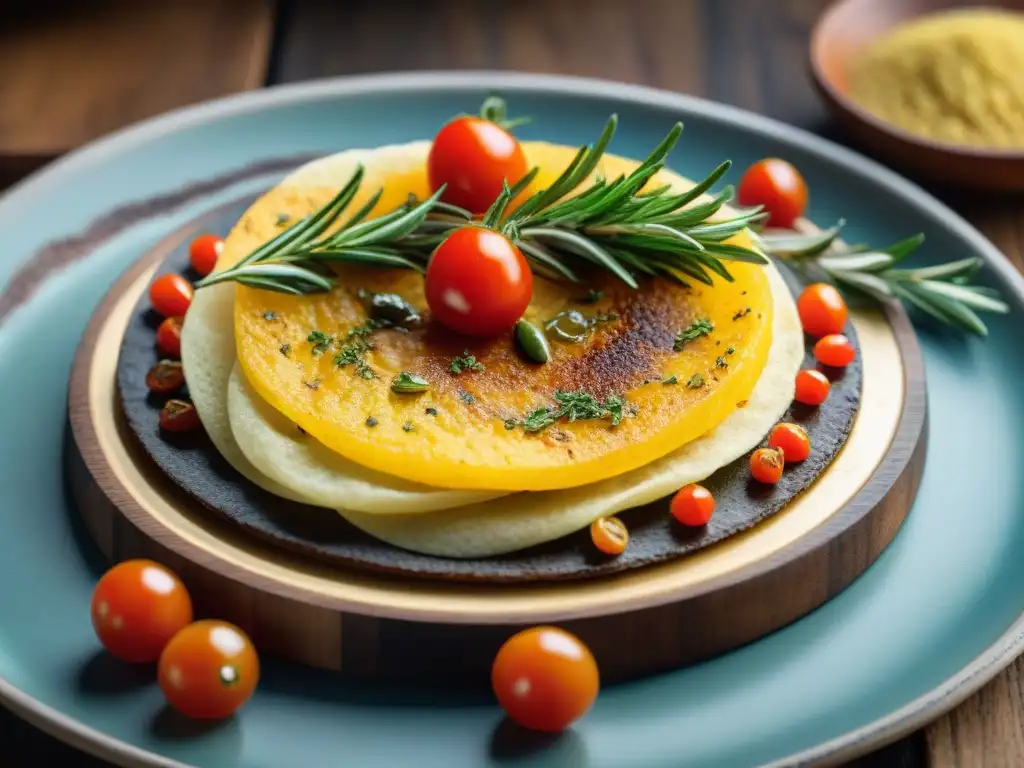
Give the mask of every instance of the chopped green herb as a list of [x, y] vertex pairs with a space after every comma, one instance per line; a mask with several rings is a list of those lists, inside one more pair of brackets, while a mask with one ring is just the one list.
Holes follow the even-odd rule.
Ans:
[[465, 404], [470, 405], [474, 404], [477, 401], [473, 394], [470, 393], [463, 390], [459, 390], [458, 396]]
[[416, 394], [424, 392], [430, 389], [430, 383], [424, 378], [416, 374], [403, 371], [393, 379], [391, 386], [391, 390], [398, 394]]
[[716, 358], [716, 366], [724, 369], [728, 367], [728, 364], [723, 355]]
[[363, 325], [352, 328], [347, 331], [347, 337], [366, 337], [373, 333], [373, 331], [386, 326], [387, 324], [381, 321], [372, 319], [368, 319]]
[[414, 426], [411, 422], [406, 422], [403, 426], [402, 428], [406, 433], [414, 431], [415, 427]]
[[309, 381], [303, 381], [304, 385], [311, 390], [317, 390], [321, 384], [321, 380], [319, 378], [315, 378]]
[[604, 298], [605, 292], [599, 290], [589, 289], [588, 295], [584, 297], [579, 297], [572, 300], [576, 303], [585, 304], [593, 304], [599, 302]]
[[726, 354], [731, 355], [735, 352], [735, 348], [731, 346], [727, 348], [726, 353]]
[[263, 313], [263, 319], [267, 321], [274, 321], [277, 317], [276, 313], [272, 311], [267, 311]]
[[738, 320], [748, 315], [751, 311], [751, 307], [747, 307], [743, 309], [736, 312], [733, 316], [733, 321]]
[[378, 425], [378, 421], [375, 417], [371, 416], [367, 418], [365, 423], [367, 427], [372, 428]]
[[438, 415], [438, 411], [436, 408], [432, 407], [428, 407], [424, 410], [426, 414], [432, 416], [436, 416]]
[[537, 408], [528, 413], [521, 419], [506, 419], [505, 428], [511, 430], [518, 426], [531, 433], [540, 432], [562, 419], [572, 422], [579, 420], [594, 420], [609, 419], [612, 426], [617, 426], [628, 413], [624, 413], [627, 404], [624, 398], [618, 395], [609, 396], [602, 404], [591, 395], [584, 392], [568, 392], [557, 390], [554, 396], [557, 405]]
[[699, 373], [695, 373], [686, 383], [687, 387], [695, 389], [703, 386], [705, 382], [704, 377]]
[[714, 330], [714, 324], [704, 317], [696, 320], [688, 327], [679, 331], [675, 338], [673, 346], [674, 351], [681, 351], [686, 344], [710, 333]]
[[676, 375], [671, 375], [664, 379], [660, 382], [664, 385], [673, 385], [678, 384], [678, 379]]
[[364, 356], [367, 351], [373, 349], [373, 345], [361, 339], [342, 345], [340, 352], [334, 357], [334, 363], [337, 367], [354, 366], [358, 375], [363, 378], [368, 380], [376, 378], [376, 374], [365, 360]]
[[455, 357], [448, 368], [452, 373], [457, 375], [463, 371], [480, 371], [484, 370], [484, 366], [476, 359], [474, 355], [470, 355], [468, 349], [463, 352], [462, 356]]
[[328, 351], [335, 341], [335, 337], [316, 330], [312, 330], [307, 337], [307, 341], [313, 345], [311, 352], [312, 356], [318, 356], [323, 354]]
[[286, 357], [290, 357], [291, 345], [287, 343], [283, 343], [279, 348], [281, 354]]

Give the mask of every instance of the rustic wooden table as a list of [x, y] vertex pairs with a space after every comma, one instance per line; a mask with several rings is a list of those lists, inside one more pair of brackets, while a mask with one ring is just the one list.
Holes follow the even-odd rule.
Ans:
[[[155, 111], [253, 85], [262, 74], [270, 85], [332, 75], [415, 69], [501, 69], [591, 76], [648, 85], [704, 96], [777, 118], [843, 142], [808, 83], [805, 64], [809, 30], [828, 0], [521, 0], [516, 4], [473, 0], [298, 0], [196, 3], [185, 0], [163, 6], [162, 24], [182, 31], [175, 44], [205, 62], [186, 73], [162, 74], [166, 43], [147, 58], [138, 40], [123, 53], [135, 67], [149, 65], [155, 79], [145, 99], [106, 100], [101, 120], [94, 115], [78, 135], [63, 133], [52, 140], [73, 143]], [[1017, 662], [971, 699], [921, 732], [851, 764], [851, 768], [1017, 768], [1024, 764], [1024, 664]], [[51, 15], [36, 44], [28, 45], [15, 22], [5, 22], [0, 3], [0, 117], [0, 165], [1, 169], [7, 136], [25, 137], [50, 130], [39, 122], [36, 130], [18, 110], [34, 98], [24, 79], [28, 77], [38, 90], [66, 80], [67, 70], [45, 65], [39, 50], [63, 51], [53, 40], [62, 23], [58, 13]], [[962, 196], [951, 190], [934, 190], [988, 235], [1019, 268], [1024, 269], [1024, 197], [989, 199]], [[79, 755], [0, 710], [0, 765], [106, 765]], [[147, 4], [122, 3], [116, 17], [122, 29], [152, 27]], [[12, 54], [3, 41], [18, 41], [22, 64], [37, 62], [31, 72], [21, 66], [17, 78], [3, 77]], [[91, 114], [90, 102], [81, 99], [67, 109]], [[98, 51], [100, 43], [83, 39], [79, 53]], [[109, 50], [103, 60], [106, 73], [115, 70]], [[87, 65], [78, 85], [90, 82]], [[171, 92], [158, 91], [163, 76]]]

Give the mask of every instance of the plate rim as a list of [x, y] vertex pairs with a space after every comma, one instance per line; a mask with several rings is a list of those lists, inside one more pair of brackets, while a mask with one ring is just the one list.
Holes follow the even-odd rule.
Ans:
[[[394, 93], [427, 91], [442, 88], [473, 90], [499, 88], [509, 91], [537, 91], [594, 97], [656, 107], [699, 112], [719, 121], [750, 126], [769, 137], [787, 143], [798, 143], [808, 150], [852, 169], [932, 216], [940, 213], [946, 227], [971, 246], [1020, 304], [1024, 304], [1024, 278], [983, 234], [957, 213], [915, 183], [856, 152], [797, 127], [766, 116], [710, 100], [651, 87], [589, 77], [480, 70], [452, 71], [425, 70], [324, 78], [296, 84], [277, 85], [183, 107], [125, 127], [73, 151], [0, 193], [0, 214], [16, 202], [27, 205], [43, 195], [66, 174], [99, 162], [108, 156], [171, 132], [184, 125], [208, 122], [273, 106], [282, 107], [310, 100], [345, 97], [384, 90]], [[1024, 651], [1024, 612], [992, 643], [952, 676], [892, 712], [825, 742], [771, 762], [765, 768], [833, 763], [885, 745], [944, 714], [975, 692]], [[122, 765], [140, 765], [179, 768], [186, 765], [107, 735], [33, 698], [0, 676], [0, 702], [30, 723], [73, 746]]]

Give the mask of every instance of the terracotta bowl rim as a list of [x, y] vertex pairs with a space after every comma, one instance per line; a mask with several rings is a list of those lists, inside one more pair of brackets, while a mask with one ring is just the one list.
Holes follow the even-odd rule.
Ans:
[[[905, 144], [941, 155], [952, 155], [979, 160], [1024, 162], [1024, 148], [987, 148], [943, 142], [915, 134], [882, 119], [867, 110], [834, 85], [832, 79], [826, 76], [821, 68], [822, 50], [827, 35], [831, 36], [830, 27], [835, 23], [834, 19], [843, 7], [864, 0], [834, 0], [821, 14], [813, 25], [809, 46], [809, 64], [814, 81], [834, 104], [860, 122]], [[997, 0], [992, 5], [999, 5]]]

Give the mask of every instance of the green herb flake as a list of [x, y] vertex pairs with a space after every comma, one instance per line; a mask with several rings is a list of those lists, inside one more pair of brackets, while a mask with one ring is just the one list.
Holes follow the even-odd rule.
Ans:
[[406, 433], [414, 431], [415, 427], [414, 426], [411, 422], [406, 422], [403, 426], [402, 428]]
[[474, 355], [470, 355], [467, 348], [462, 355], [455, 357], [448, 368], [455, 376], [464, 371], [480, 371], [484, 370], [484, 366], [478, 361]]
[[728, 368], [728, 364], [724, 356], [718, 356], [716, 359], [716, 366], [723, 369]]
[[397, 394], [417, 394], [425, 392], [430, 389], [430, 383], [424, 378], [416, 374], [402, 371], [393, 380], [391, 384], [391, 390]]
[[353, 364], [358, 375], [362, 378], [369, 380], [376, 378], [376, 374], [366, 361], [364, 356], [366, 352], [373, 349], [373, 345], [361, 339], [343, 345], [334, 359], [334, 365], [340, 368]]
[[712, 322], [704, 317], [696, 320], [688, 327], [679, 331], [675, 338], [673, 346], [674, 351], [681, 351], [687, 343], [709, 334], [714, 330], [714, 326]]
[[727, 348], [726, 353], [726, 354], [730, 355], [734, 354], [735, 350], [734, 347], [731, 346]]
[[263, 319], [267, 322], [276, 320], [277, 316], [275, 312], [271, 311], [267, 311], [263, 313]]
[[328, 351], [335, 341], [334, 335], [328, 335], [318, 330], [312, 330], [307, 337], [307, 341], [313, 345], [311, 352], [312, 356], [319, 356]]
[[696, 373], [686, 382], [686, 386], [692, 389], [701, 388], [705, 383], [705, 379], [700, 373]]
[[379, 422], [374, 416], [370, 416], [366, 419], [365, 423], [367, 427], [372, 428], [377, 426]]
[[468, 405], [472, 405], [477, 401], [474, 395], [470, 393], [463, 390], [459, 390], [458, 396], [462, 402]]
[[279, 352], [286, 358], [290, 357], [291, 349], [291, 344], [285, 343], [279, 346]]
[[584, 297], [579, 297], [572, 300], [576, 303], [583, 304], [594, 304], [602, 300], [605, 296], [605, 292], [600, 290], [589, 289], [588, 295]]
[[751, 311], [751, 307], [746, 307], [743, 309], [738, 311], [734, 314], [732, 319], [735, 321], [740, 319], [748, 315]]
[[435, 416], [435, 418], [438, 414], [438, 410], [436, 408], [432, 407], [429, 407], [425, 408], [425, 410], [426, 415]]
[[678, 384], [678, 379], [676, 375], [671, 375], [662, 380], [662, 385], [674, 385]]
[[627, 409], [627, 403], [624, 398], [618, 395], [611, 395], [602, 403], [586, 392], [568, 392], [559, 390], [553, 395], [557, 405], [540, 407], [529, 412], [521, 419], [507, 419], [504, 424], [506, 429], [513, 429], [518, 426], [528, 433], [540, 432], [563, 419], [571, 423], [580, 420], [609, 420], [613, 427], [618, 425], [624, 417], [631, 415]]

